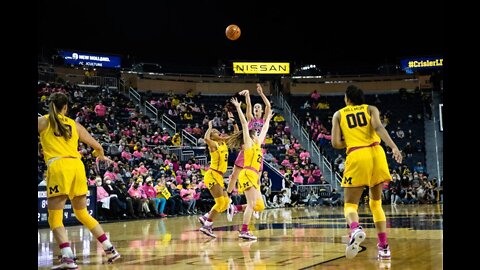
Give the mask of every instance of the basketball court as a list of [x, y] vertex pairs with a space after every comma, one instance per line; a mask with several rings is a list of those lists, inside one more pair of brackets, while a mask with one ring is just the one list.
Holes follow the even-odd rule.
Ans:
[[[346, 224], [343, 214], [343, 207], [306, 207], [267, 209], [262, 212], [259, 219], [252, 218], [251, 231], [259, 240], [251, 241], [239, 239], [238, 232], [242, 219], [242, 213], [236, 215], [232, 222], [228, 222], [224, 213], [214, 223], [214, 232], [218, 238], [211, 238], [198, 231], [200, 224], [197, 220], [198, 215], [129, 221], [122, 221], [114, 223], [102, 223], [103, 227], [122, 257], [113, 264], [105, 264], [106, 259], [100, 243], [82, 226], [71, 226], [66, 228], [72, 244], [72, 248], [78, 259], [79, 269], [163, 269], [217, 269], [391, 269], [443, 269], [443, 205], [439, 204], [426, 205], [385, 205], [388, 238], [392, 254], [392, 261], [377, 262], [377, 237], [369, 208], [364, 205], [359, 206], [360, 223], [364, 228], [368, 238], [361, 244], [362, 250], [354, 259], [349, 260], [345, 259]], [[53, 265], [58, 264], [59, 249], [49, 229], [38, 229], [38, 269], [49, 269]]]

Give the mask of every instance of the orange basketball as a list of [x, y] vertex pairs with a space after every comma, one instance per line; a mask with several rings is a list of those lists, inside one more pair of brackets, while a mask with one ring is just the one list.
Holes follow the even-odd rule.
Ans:
[[225, 33], [228, 39], [232, 40], [236, 40], [240, 37], [241, 33], [241, 32], [240, 28], [236, 25], [234, 24], [230, 24], [226, 29]]

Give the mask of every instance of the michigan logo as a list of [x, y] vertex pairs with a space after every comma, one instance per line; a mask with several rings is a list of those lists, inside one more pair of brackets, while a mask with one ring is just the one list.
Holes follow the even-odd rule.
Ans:
[[351, 185], [352, 183], [352, 177], [347, 177], [349, 178], [345, 177], [343, 179], [343, 184], [347, 184]]
[[54, 193], [59, 193], [58, 185], [53, 186], [55, 187], [49, 187], [49, 193], [50, 195]]

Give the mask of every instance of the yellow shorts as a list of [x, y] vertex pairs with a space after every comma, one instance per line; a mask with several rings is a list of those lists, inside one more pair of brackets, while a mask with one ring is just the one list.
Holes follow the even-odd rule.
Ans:
[[259, 186], [258, 179], [259, 178], [258, 173], [253, 171], [254, 170], [246, 169], [242, 169], [239, 174], [238, 179], [238, 193], [242, 193], [247, 189], [251, 187], [255, 187], [258, 191], [259, 190]]
[[62, 195], [68, 195], [71, 200], [74, 197], [87, 194], [88, 190], [85, 168], [83, 162], [77, 158], [61, 158], [54, 161], [48, 166], [47, 173], [47, 198]]
[[365, 186], [372, 187], [385, 181], [390, 181], [392, 178], [390, 174], [386, 157], [384, 150], [379, 144], [377, 146], [361, 148], [353, 151], [347, 155], [345, 163], [345, 168], [341, 185], [343, 187], [356, 187]]
[[216, 171], [210, 169], [205, 173], [204, 178], [204, 183], [207, 187], [209, 190], [216, 184], [221, 185], [219, 186], [223, 188], [225, 187], [223, 177], [223, 175]]

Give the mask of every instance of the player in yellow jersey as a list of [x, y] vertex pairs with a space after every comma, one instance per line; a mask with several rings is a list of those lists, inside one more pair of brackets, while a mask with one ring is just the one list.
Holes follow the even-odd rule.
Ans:
[[[265, 208], [259, 186], [259, 172], [261, 164], [263, 160], [263, 153], [261, 148], [261, 144], [264, 140], [269, 127], [269, 123], [273, 115], [272, 110], [268, 113], [260, 133], [257, 135], [255, 130], [249, 130], [248, 123], [244, 114], [241, 109], [241, 103], [236, 98], [232, 98], [231, 103], [236, 107], [242, 126], [242, 130], [231, 135], [227, 142], [230, 148], [234, 148], [238, 149], [243, 147], [244, 153], [244, 166], [240, 172], [238, 178], [238, 188], [239, 192], [244, 192], [247, 200], [247, 204], [244, 213], [242, 228], [239, 237], [244, 239], [253, 240], [258, 238], [248, 231], [248, 227], [253, 211], [261, 212]], [[234, 187], [236, 183], [232, 183], [231, 186]]]
[[225, 189], [223, 176], [227, 169], [228, 163], [228, 148], [225, 142], [229, 137], [220, 135], [220, 132], [212, 127], [213, 120], [208, 122], [208, 128], [204, 136], [205, 141], [208, 146], [211, 160], [209, 168], [204, 176], [204, 182], [214, 199], [215, 203], [210, 211], [206, 214], [199, 217], [198, 220], [204, 225], [198, 230], [211, 237], [217, 237], [212, 231], [213, 221], [218, 214], [223, 212], [228, 208], [230, 199]]
[[345, 198], [344, 213], [350, 228], [350, 239], [346, 249], [346, 258], [354, 258], [359, 250], [359, 244], [365, 239], [366, 235], [361, 226], [359, 226], [358, 205], [360, 198], [365, 186], [369, 187], [370, 191], [369, 202], [378, 236], [378, 258], [382, 260], [390, 259], [390, 249], [387, 242], [386, 233], [386, 218], [381, 203], [381, 198], [383, 182], [391, 180], [386, 155], [380, 144], [381, 139], [392, 149], [393, 157], [398, 163], [402, 163], [402, 156], [398, 148], [381, 123], [379, 110], [374, 106], [365, 104], [363, 91], [355, 86], [349, 86], [346, 91], [345, 98], [346, 106], [335, 113], [332, 120], [332, 144], [334, 148], [341, 149], [346, 148], [347, 155], [342, 183]]
[[51, 269], [78, 269], [63, 222], [63, 210], [68, 196], [71, 202], [76, 218], [89, 229], [92, 233], [102, 244], [109, 262], [117, 260], [120, 256], [105, 234], [100, 224], [86, 211], [86, 195], [88, 191], [85, 168], [78, 150], [78, 139], [94, 149], [100, 160], [111, 162], [105, 155], [102, 147], [89, 133], [83, 126], [66, 116], [68, 105], [68, 97], [62, 93], [52, 93], [49, 98], [49, 114], [38, 118], [38, 130], [45, 160], [47, 167], [47, 179], [48, 221], [56, 241], [59, 245], [61, 252], [61, 264]]

